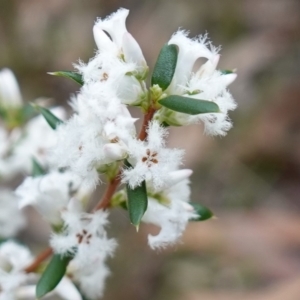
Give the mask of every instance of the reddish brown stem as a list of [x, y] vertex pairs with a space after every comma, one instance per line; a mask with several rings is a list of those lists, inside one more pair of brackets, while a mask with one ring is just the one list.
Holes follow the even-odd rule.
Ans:
[[31, 264], [23, 270], [27, 273], [30, 273], [35, 271], [44, 260], [45, 260], [53, 254], [53, 250], [50, 247], [45, 250], [38, 256], [36, 258], [33, 262], [32, 264]]
[[155, 110], [154, 108], [150, 108], [148, 112], [144, 115], [144, 118], [140, 133], [139, 134], [138, 138], [142, 141], [144, 141], [147, 137], [147, 130], [149, 122], [151, 121], [155, 112]]
[[120, 183], [121, 179], [120, 174], [121, 176], [121, 171], [119, 171], [116, 177], [110, 181], [109, 185], [108, 185], [106, 190], [102, 198], [97, 205], [93, 210], [94, 211], [96, 211], [100, 209], [105, 209], [109, 207], [110, 205], [110, 201], [112, 197]]
[[[99, 201], [97, 205], [92, 211], [96, 211], [100, 209], [105, 209], [109, 207], [110, 205], [110, 201], [112, 197], [119, 185], [121, 180], [121, 169], [113, 180], [111, 180], [101, 200]], [[151, 121], [155, 112], [155, 109], [151, 108], [150, 108], [148, 112], [144, 115], [143, 123], [138, 137], [141, 141], [144, 141], [147, 137], [147, 130], [149, 122]]]

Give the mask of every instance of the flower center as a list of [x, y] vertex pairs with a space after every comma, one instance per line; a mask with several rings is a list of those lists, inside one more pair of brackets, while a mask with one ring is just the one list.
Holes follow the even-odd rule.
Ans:
[[90, 240], [92, 236], [92, 234], [88, 234], [88, 232], [87, 231], [83, 229], [82, 232], [83, 233], [80, 233], [76, 234], [76, 236], [78, 240], [78, 244], [81, 244], [85, 242], [86, 244], [90, 244]]
[[101, 82], [106, 81], [108, 80], [109, 76], [105, 71], [102, 75], [102, 78], [100, 80]]
[[158, 153], [154, 151], [152, 153], [150, 149], [147, 149], [146, 154], [147, 155], [142, 158], [142, 162], [143, 162], [149, 167], [151, 167], [153, 164], [157, 164], [158, 162], [157, 157]]

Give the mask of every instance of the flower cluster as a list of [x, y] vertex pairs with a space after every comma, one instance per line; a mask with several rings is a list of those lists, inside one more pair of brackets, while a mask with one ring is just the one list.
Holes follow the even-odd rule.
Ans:
[[[19, 210], [28, 205], [35, 207], [52, 228], [50, 245], [54, 255], [42, 276], [34, 275], [38, 281], [35, 295], [39, 298], [52, 291], [60, 280], [55, 292], [60, 293], [62, 284], [66, 290], [61, 296], [66, 299], [81, 299], [81, 295], [91, 300], [102, 297], [106, 278], [110, 272], [105, 262], [113, 255], [117, 245], [116, 241], [107, 235], [108, 209], [118, 206], [126, 209], [131, 223], [138, 228], [141, 222], [153, 224], [161, 228], [159, 234], [147, 236], [149, 245], [152, 249], [160, 249], [176, 243], [182, 235], [189, 221], [209, 219], [212, 215], [211, 211], [198, 203], [191, 203], [189, 181], [192, 171], [188, 169], [182, 169], [184, 150], [167, 148], [168, 127], [203, 122], [206, 134], [225, 135], [232, 125], [227, 113], [237, 106], [227, 88], [237, 76], [234, 72], [216, 70], [219, 57], [218, 48], [213, 47], [205, 35], [190, 40], [186, 31], [178, 31], [161, 50], [151, 78], [151, 87], [147, 86], [149, 69], [139, 45], [126, 28], [127, 9], [120, 9], [109, 17], [97, 20], [93, 28], [94, 38], [98, 48], [95, 56], [86, 63], [80, 61], [75, 66], [76, 72], [55, 72], [51, 74], [71, 78], [81, 85], [80, 91], [69, 101], [74, 112], [67, 121], [62, 108], [48, 109], [37, 106], [43, 115], [24, 121], [25, 115], [19, 89], [10, 72], [6, 70], [0, 73], [9, 84], [0, 87], [0, 113], [4, 120], [0, 132], [0, 175], [8, 178], [22, 171], [29, 175], [12, 195], [10, 191], [1, 193], [5, 213], [0, 214], [1, 229], [0, 234], [4, 237], [10, 237], [24, 225], [24, 219]], [[35, 271], [40, 258], [30, 266], [31, 257], [24, 262], [17, 263], [18, 268], [10, 267], [11, 272], [0, 271], [0, 288], [11, 294], [2, 299], [13, 299]], [[102, 198], [92, 211], [88, 211], [88, 200], [96, 186], [105, 180], [107, 188]], [[136, 128], [137, 119], [131, 116], [130, 106], [139, 107], [144, 116], [139, 134]], [[196, 61], [201, 57], [207, 60], [199, 69], [195, 70]], [[12, 225], [8, 215], [19, 213], [20, 217]], [[46, 127], [45, 119], [54, 130]], [[19, 122], [15, 122], [16, 116], [21, 116]], [[20, 248], [20, 253], [26, 251]]]
[[54, 234], [51, 240], [51, 246], [55, 249], [58, 254], [65, 255], [71, 255], [73, 259], [70, 264], [68, 273], [71, 274], [75, 282], [77, 282], [85, 296], [91, 299], [97, 299], [102, 296], [105, 279], [109, 275], [109, 271], [105, 264], [107, 257], [112, 256], [117, 244], [114, 239], [108, 239], [104, 226], [108, 223], [108, 213], [100, 210], [92, 214], [83, 212], [78, 202], [71, 201], [67, 210], [62, 215], [64, 222], [64, 230], [59, 234]]

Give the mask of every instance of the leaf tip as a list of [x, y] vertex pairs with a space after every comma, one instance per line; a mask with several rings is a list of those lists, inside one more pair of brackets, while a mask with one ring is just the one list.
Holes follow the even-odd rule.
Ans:
[[40, 300], [41, 298], [47, 294], [48, 293], [46, 293], [42, 290], [37, 287], [36, 290], [36, 300]]
[[33, 107], [34, 109], [38, 109], [38, 105], [37, 104], [33, 102], [29, 102], [29, 105]]

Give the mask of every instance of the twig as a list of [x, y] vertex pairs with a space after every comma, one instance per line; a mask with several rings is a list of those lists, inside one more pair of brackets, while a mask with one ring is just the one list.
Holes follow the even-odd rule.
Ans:
[[94, 212], [100, 209], [105, 209], [109, 207], [111, 198], [115, 192], [120, 183], [121, 179], [120, 174], [121, 176], [121, 170], [120, 170], [114, 179], [111, 180], [104, 194], [101, 199], [93, 210]]
[[138, 137], [140, 139], [138, 140], [144, 141], [147, 137], [147, 130], [149, 122], [151, 121], [155, 112], [155, 109], [151, 107], [148, 112], [144, 115], [143, 123], [141, 129], [141, 130]]
[[53, 250], [49, 247], [37, 256], [35, 260], [27, 267], [23, 270], [27, 273], [30, 273], [35, 271], [44, 260], [45, 260], [53, 254]]
[[[120, 170], [114, 179], [112, 179], [107, 187], [106, 191], [105, 191], [103, 196], [96, 206], [92, 211], [96, 211], [100, 209], [105, 209], [109, 207], [110, 205], [111, 198], [115, 192], [119, 185], [121, 181], [121, 170]], [[155, 112], [155, 108], [150, 108], [148, 112], [144, 115], [143, 123], [138, 137], [141, 141], [144, 141], [147, 137], [148, 133], [147, 132], [148, 125], [149, 123], [152, 119]]]

